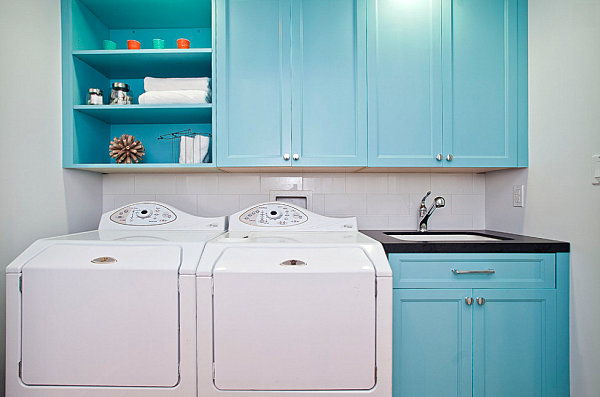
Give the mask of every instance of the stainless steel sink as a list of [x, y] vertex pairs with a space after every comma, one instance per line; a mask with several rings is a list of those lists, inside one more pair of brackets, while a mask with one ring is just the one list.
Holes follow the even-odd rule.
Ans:
[[425, 232], [421, 233], [417, 232], [386, 232], [385, 234], [397, 239], [407, 241], [433, 242], [442, 241], [450, 241], [454, 242], [467, 241], [499, 241], [507, 239], [484, 234], [482, 233], [467, 232], [463, 233], [459, 232], [450, 232], [446, 233], [442, 232]]

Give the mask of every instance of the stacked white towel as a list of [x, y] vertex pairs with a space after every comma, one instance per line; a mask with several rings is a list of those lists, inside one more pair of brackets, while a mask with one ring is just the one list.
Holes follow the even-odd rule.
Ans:
[[162, 78], [144, 77], [144, 89], [146, 92], [153, 91], [168, 91], [191, 90], [209, 91], [211, 88], [211, 79], [207, 77], [195, 78]]
[[210, 91], [196, 90], [179, 90], [175, 91], [151, 91], [141, 94], [138, 99], [138, 104], [188, 104], [211, 103], [211, 95]]
[[211, 79], [207, 77], [197, 78], [162, 78], [144, 77], [144, 88], [146, 92], [139, 96], [138, 101], [139, 104], [152, 104], [156, 105], [163, 104], [199, 104], [212, 102]]
[[208, 162], [209, 158], [208, 152], [210, 144], [210, 136], [196, 135], [194, 136], [182, 136], [180, 142], [180, 150], [179, 163], [184, 164], [193, 164], [197, 163]]

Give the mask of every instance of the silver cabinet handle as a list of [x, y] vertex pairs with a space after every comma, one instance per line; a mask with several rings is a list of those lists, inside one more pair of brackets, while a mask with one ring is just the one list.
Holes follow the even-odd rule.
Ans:
[[471, 305], [473, 304], [474, 300], [472, 297], [466, 297], [465, 299], [465, 303], [470, 306]]
[[485, 298], [481, 297], [477, 297], [476, 300], [479, 306], [480, 305], [484, 305], [486, 301]]
[[290, 159], [290, 155], [289, 153], [285, 153], [283, 156], [283, 158], [286, 162], [287, 161]]
[[492, 274], [496, 273], [494, 269], [480, 270], [458, 270], [454, 268], [451, 269], [452, 273], [459, 275], [462, 274]]
[[437, 161], [441, 161], [443, 159], [443, 155], [441, 153], [437, 155], [436, 158]]
[[446, 157], [447, 162], [448, 161], [452, 161], [454, 157], [453, 156], [452, 154], [448, 154]]
[[300, 158], [299, 154], [295, 153], [295, 155], [294, 153], [292, 157], [295, 161], [299, 160], [299, 156]]

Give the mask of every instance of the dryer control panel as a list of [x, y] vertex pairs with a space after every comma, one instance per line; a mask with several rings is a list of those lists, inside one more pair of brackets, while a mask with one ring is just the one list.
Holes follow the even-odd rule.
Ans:
[[141, 226], [150, 226], [169, 223], [175, 221], [177, 218], [176, 214], [168, 208], [158, 203], [135, 203], [119, 209], [110, 215], [110, 220], [116, 223], [124, 225]]
[[267, 203], [265, 204], [261, 204], [246, 211], [239, 216], [239, 220], [246, 224], [256, 226], [272, 227], [291, 226], [301, 224], [308, 221], [308, 216], [297, 208], [284, 204]]
[[356, 218], [339, 218], [329, 217], [314, 213], [305, 209], [289, 203], [275, 202], [268, 202], [264, 203], [260, 203], [231, 215], [229, 219], [229, 232], [248, 231], [264, 231], [268, 229], [269, 233], [274, 232], [307, 231], [318, 231], [325, 232], [334, 231], [353, 232], [358, 231]]

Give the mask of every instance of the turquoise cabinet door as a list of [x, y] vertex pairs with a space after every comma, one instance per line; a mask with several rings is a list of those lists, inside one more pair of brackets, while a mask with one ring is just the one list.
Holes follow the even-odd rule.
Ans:
[[471, 397], [472, 389], [472, 315], [473, 307], [466, 304], [465, 297], [472, 297], [472, 290], [468, 289], [460, 290], [394, 289], [393, 340], [393, 397], [413, 396], [426, 397]]
[[506, 397], [557, 396], [557, 313], [556, 290], [543, 289], [531, 290], [500, 290], [480, 289], [474, 291], [475, 297], [484, 297], [486, 302], [482, 305], [474, 304], [474, 318], [473, 387], [473, 397]]
[[[527, 33], [523, 26], [527, 19], [526, 0], [443, 0], [442, 12], [443, 28], [442, 62], [443, 66], [443, 135], [444, 167], [514, 167], [519, 165], [519, 150], [526, 151], [527, 117], [527, 98], [526, 49]], [[524, 147], [519, 147], [520, 135], [525, 134], [525, 139], [521, 140]]]
[[405, 166], [440, 167], [443, 161], [436, 160], [436, 156], [442, 153], [442, 72], [441, 49], [441, 0], [406, 1], [392, 0], [368, 1], [367, 20], [368, 50], [368, 111], [369, 129], [368, 148], [368, 166]]
[[282, 166], [291, 164], [283, 156], [291, 150], [291, 80], [290, 57], [291, 40], [290, 27], [290, 0], [216, 0], [216, 67], [214, 71], [216, 119], [217, 165], [222, 167], [233, 166]]
[[292, 0], [292, 148], [294, 166], [367, 166], [366, 28], [366, 0]]

